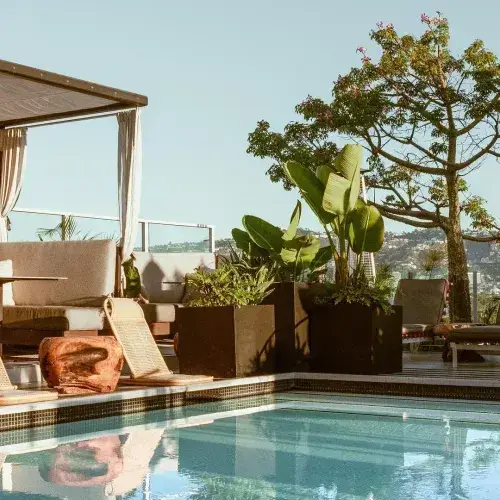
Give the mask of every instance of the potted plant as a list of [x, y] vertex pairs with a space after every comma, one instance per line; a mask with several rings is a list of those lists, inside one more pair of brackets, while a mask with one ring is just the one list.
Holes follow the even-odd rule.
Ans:
[[276, 369], [281, 372], [286, 372], [303, 370], [306, 365], [305, 361], [309, 354], [309, 316], [302, 302], [302, 295], [308, 288], [308, 282], [315, 282], [325, 272], [326, 264], [332, 259], [332, 252], [329, 246], [321, 248], [319, 238], [311, 234], [297, 235], [303, 205], [299, 200], [292, 214], [287, 230], [283, 230], [258, 217], [247, 215], [242, 218], [243, 230], [236, 228], [232, 231], [233, 238], [245, 261], [253, 265], [265, 265], [272, 266], [275, 272], [276, 280], [269, 295], [265, 298], [264, 303], [274, 305], [275, 315]]
[[[362, 252], [375, 253], [382, 247], [384, 236], [384, 221], [376, 207], [366, 203], [360, 198], [362, 147], [357, 145], [347, 145], [340, 152], [333, 166], [322, 166], [315, 172], [295, 162], [287, 162], [285, 170], [323, 226], [330, 244], [335, 264], [335, 278], [329, 289], [315, 297], [316, 305], [310, 314], [310, 335], [311, 367], [312, 371], [337, 373], [389, 373], [400, 372], [402, 368], [402, 310], [397, 307], [391, 307], [379, 284], [365, 274], [362, 263]], [[355, 254], [355, 265], [351, 265], [350, 254]]]
[[199, 269], [187, 278], [187, 288], [188, 300], [185, 307], [178, 309], [177, 313], [179, 366], [181, 373], [190, 374], [201, 373], [219, 378], [241, 377], [258, 373], [275, 373], [274, 310], [272, 305], [260, 305], [267, 295], [274, 280], [271, 270], [266, 265], [254, 270], [243, 263], [237, 264], [226, 262], [214, 270]]

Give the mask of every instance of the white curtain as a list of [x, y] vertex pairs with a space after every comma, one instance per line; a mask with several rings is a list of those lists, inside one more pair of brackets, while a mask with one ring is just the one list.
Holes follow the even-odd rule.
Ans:
[[140, 114], [140, 109], [122, 112], [117, 115], [119, 127], [118, 148], [118, 184], [119, 216], [121, 235], [120, 246], [122, 250], [121, 255], [123, 261], [127, 260], [133, 251], [137, 236], [140, 205], [142, 174], [142, 138]]
[[7, 216], [14, 207], [19, 197], [22, 185], [22, 181], [26, 162], [26, 143], [27, 133], [26, 128], [16, 128], [18, 129], [0, 130], [0, 237], [0, 242], [8, 241], [7, 226]]

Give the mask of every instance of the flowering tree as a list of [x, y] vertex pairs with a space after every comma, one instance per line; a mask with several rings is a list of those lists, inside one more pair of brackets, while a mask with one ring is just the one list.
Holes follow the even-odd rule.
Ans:
[[[318, 148], [323, 151], [322, 163], [326, 152], [332, 155], [327, 162], [331, 164], [336, 152], [330, 136], [335, 133], [358, 140], [369, 152], [370, 171], [366, 175], [367, 184], [379, 191], [378, 200], [372, 203], [388, 218], [417, 227], [442, 229], [446, 237], [450, 280], [453, 284], [450, 300], [450, 313], [454, 321], [471, 321], [469, 287], [464, 239], [476, 241], [500, 241], [500, 226], [486, 210], [484, 199], [470, 193], [466, 175], [479, 168], [487, 157], [500, 158], [500, 65], [496, 56], [485, 48], [483, 42], [476, 40], [459, 55], [453, 56], [449, 47], [449, 23], [439, 12], [437, 17], [420, 16], [426, 30], [419, 37], [398, 34], [392, 24], [379, 23], [369, 36], [382, 50], [379, 58], [375, 63], [363, 46], [356, 50], [361, 56], [361, 65], [334, 81], [332, 102], [327, 102], [310, 96], [295, 108], [306, 121], [301, 124], [303, 141], [300, 153], [304, 156], [304, 148], [313, 152]], [[259, 122], [254, 132], [250, 134], [248, 152], [260, 157], [274, 158], [272, 177], [274, 181], [285, 180], [281, 170], [279, 151], [292, 157], [298, 145], [286, 139], [288, 135], [270, 132], [268, 122]], [[319, 167], [319, 159], [311, 154], [308, 161], [300, 160], [312, 169]], [[470, 224], [464, 228], [463, 215], [469, 216]]]

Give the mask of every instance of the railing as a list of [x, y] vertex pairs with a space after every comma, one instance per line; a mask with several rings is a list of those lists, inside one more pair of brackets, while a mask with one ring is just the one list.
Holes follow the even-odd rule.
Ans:
[[[208, 240], [209, 252], [215, 252], [215, 225], [179, 222], [148, 219], [139, 219], [141, 239], [141, 250], [146, 252], [149, 251], [149, 242], [150, 226], [155, 225], [177, 227], [208, 229]], [[114, 216], [106, 216], [69, 212], [53, 211], [37, 209], [15, 208], [11, 212], [19, 213], [34, 214], [41, 215], [60, 216], [63, 221], [68, 217], [99, 220], [119, 222], [119, 218]]]

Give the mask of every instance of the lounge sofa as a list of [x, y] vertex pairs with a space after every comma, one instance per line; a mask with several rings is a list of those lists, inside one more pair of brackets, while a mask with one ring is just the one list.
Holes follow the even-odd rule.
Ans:
[[116, 243], [111, 240], [84, 240], [80, 241], [0, 243], [0, 260], [13, 260], [13, 274], [23, 276], [48, 276], [67, 277], [66, 281], [48, 282], [13, 282], [13, 296], [14, 304], [4, 304], [3, 321], [0, 337], [0, 344], [38, 346], [43, 338], [53, 336], [77, 336], [98, 335], [98, 331], [104, 329], [104, 314], [102, 308], [104, 298], [115, 291], [117, 267], [117, 252]]
[[143, 288], [143, 293], [150, 303], [142, 305], [146, 319], [154, 336], [159, 339], [173, 336], [175, 332], [175, 316], [176, 308], [181, 306], [185, 297], [185, 283], [186, 275], [193, 272], [197, 267], [215, 268], [216, 262], [216, 256], [212, 253], [162, 253], [134, 252], [135, 264], [140, 274]]

